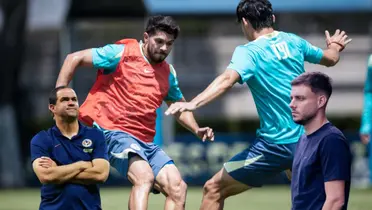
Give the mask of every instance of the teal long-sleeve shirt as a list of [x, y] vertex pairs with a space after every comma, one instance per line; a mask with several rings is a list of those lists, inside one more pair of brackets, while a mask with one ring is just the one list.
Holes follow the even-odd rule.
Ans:
[[361, 122], [360, 133], [363, 134], [369, 134], [371, 133], [372, 115], [372, 54], [371, 54], [368, 59], [367, 66], [367, 74], [365, 82], [364, 91], [364, 103], [363, 110], [361, 118]]

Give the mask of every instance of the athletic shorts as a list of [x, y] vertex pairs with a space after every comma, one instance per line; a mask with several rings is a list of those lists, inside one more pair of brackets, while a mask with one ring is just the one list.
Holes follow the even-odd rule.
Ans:
[[224, 164], [224, 168], [229, 174], [232, 177], [236, 180], [245, 184], [251, 187], [261, 187], [265, 182], [286, 170], [290, 170], [292, 167], [292, 165], [296, 143], [286, 144], [276, 144], [270, 143], [260, 138], [256, 138], [254, 142], [246, 149], [234, 156], [229, 161]]
[[[108, 149], [108, 154], [110, 165], [116, 169], [121, 175], [127, 178], [128, 169], [129, 163], [129, 159], [137, 154], [139, 156], [147, 162], [148, 162], [153, 172], [155, 179], [159, 172], [165, 165], [170, 164], [174, 164], [173, 160], [163, 151], [160, 147], [153, 143], [146, 143], [127, 133], [122, 131], [114, 131], [104, 130], [104, 132]], [[154, 189], [153, 189], [153, 193], [160, 193]]]

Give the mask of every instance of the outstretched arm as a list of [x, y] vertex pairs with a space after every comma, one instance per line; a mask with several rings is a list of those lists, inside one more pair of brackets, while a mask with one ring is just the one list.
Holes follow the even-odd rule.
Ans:
[[304, 55], [304, 60], [311, 63], [318, 64], [329, 67], [333, 66], [337, 64], [340, 58], [340, 52], [344, 49], [347, 44], [351, 42], [351, 39], [348, 39], [348, 37], [344, 31], [336, 30], [335, 34], [331, 36], [328, 31], [325, 31], [327, 49], [323, 50], [315, 46], [314, 46], [304, 39], [299, 38], [299, 46], [302, 51]]
[[214, 100], [226, 92], [231, 88], [232, 88], [235, 83], [239, 81], [240, 77], [240, 75], [234, 70], [227, 69], [227, 70], [215, 79], [204, 91], [194, 98], [194, 99], [190, 102], [195, 104], [195, 108], [198, 108], [207, 104]]
[[115, 71], [118, 64], [123, 53], [124, 49], [124, 44], [109, 44], [102, 47], [83, 50], [68, 55], [65, 60], [62, 67], [57, 80], [56, 87], [61, 86], [65, 86], [69, 84], [77, 68], [81, 66], [92, 67], [96, 69], [104, 69], [106, 73], [111, 73]]
[[239, 81], [240, 75], [234, 70], [227, 69], [226, 71], [219, 76], [201, 93], [197, 96], [190, 102], [179, 102], [171, 104], [165, 113], [166, 115], [173, 114], [180, 112], [188, 111], [192, 111], [211, 102], [220, 96], [232, 87], [235, 83]]
[[333, 66], [337, 64], [340, 58], [340, 52], [345, 48], [347, 44], [351, 42], [351, 39], [348, 39], [348, 37], [344, 31], [339, 31], [341, 30], [337, 29], [334, 35], [331, 37], [328, 31], [325, 31], [326, 40], [327, 48], [329, 49], [324, 50], [323, 56], [319, 64], [329, 67]]
[[71, 81], [76, 69], [80, 66], [84, 66], [93, 67], [92, 49], [88, 49], [84, 50], [69, 54], [66, 58], [61, 69], [56, 83], [56, 87], [63, 86], [67, 86], [70, 82]]
[[[208, 127], [206, 127], [200, 128], [194, 117], [193, 113], [188, 111], [186, 112], [178, 113], [174, 115], [177, 121], [184, 127], [204, 141], [209, 140], [213, 141], [214, 139], [214, 134], [212, 129]], [[174, 102], [166, 101], [168, 102], [166, 102], [169, 107], [173, 105], [173, 104], [178, 102]], [[179, 102], [186, 102], [186, 101], [183, 97]]]
[[204, 91], [194, 98], [191, 102], [187, 103], [183, 102], [172, 104], [166, 112], [167, 115], [185, 111], [192, 111], [211, 102], [223, 94], [232, 87], [237, 82], [241, 84], [245, 83], [251, 78], [255, 76], [256, 67], [255, 50], [255, 45], [242, 45], [237, 47], [234, 52], [230, 63], [226, 71], [216, 78]]
[[[193, 113], [191, 112], [185, 112], [181, 113], [175, 114], [175, 117], [177, 120], [182, 126], [190, 131], [204, 141], [208, 139], [209, 140], [213, 141], [214, 139], [214, 134], [212, 129], [208, 127], [200, 128], [194, 117]], [[172, 65], [170, 65], [170, 69], [169, 82], [170, 85], [167, 96], [163, 99], [167, 103], [168, 107], [172, 107], [175, 104], [183, 103], [187, 103], [179, 87], [177, 77], [176, 71]]]

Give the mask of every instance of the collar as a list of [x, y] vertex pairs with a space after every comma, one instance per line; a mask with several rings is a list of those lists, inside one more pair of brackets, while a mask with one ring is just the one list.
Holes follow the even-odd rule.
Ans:
[[144, 54], [142, 47], [143, 45], [142, 39], [139, 43], [140, 51], [142, 55], [146, 62], [150, 64], [148, 60]]
[[256, 38], [256, 40], [254, 40], [254, 41], [258, 40], [262, 38], [266, 39], [270, 39], [276, 37], [278, 34], [279, 36], [279, 31], [274, 30], [273, 32], [266, 34], [264, 34]]
[[[75, 138], [79, 137], [83, 135], [86, 129], [86, 126], [84, 125], [79, 121], [78, 122], [79, 126], [79, 130], [77, 134], [77, 135], [74, 136], [70, 139]], [[52, 129], [52, 132], [58, 136], [65, 137], [61, 132], [57, 126], [55, 124]]]

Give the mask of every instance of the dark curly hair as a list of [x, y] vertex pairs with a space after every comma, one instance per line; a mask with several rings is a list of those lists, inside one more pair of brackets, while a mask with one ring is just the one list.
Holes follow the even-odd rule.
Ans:
[[153, 16], [149, 18], [145, 31], [146, 32], [151, 36], [155, 34], [157, 33], [155, 32], [161, 31], [165, 32], [174, 36], [174, 40], [175, 39], [178, 37], [180, 30], [180, 28], [173, 18], [170, 16], [163, 16], [159, 15], [157, 16]]

